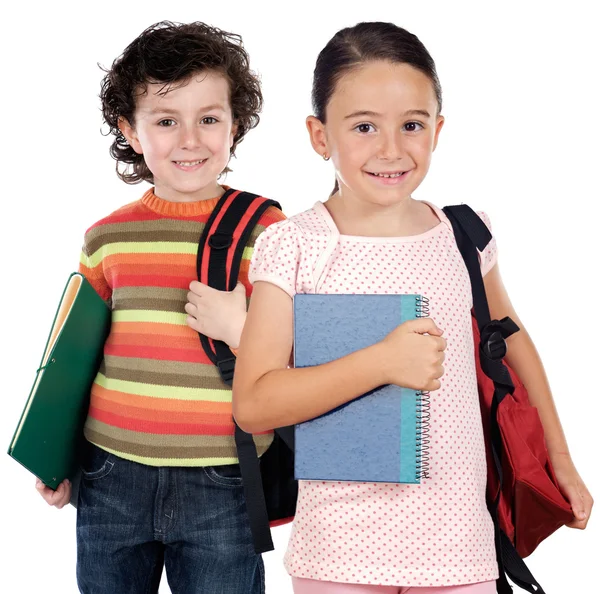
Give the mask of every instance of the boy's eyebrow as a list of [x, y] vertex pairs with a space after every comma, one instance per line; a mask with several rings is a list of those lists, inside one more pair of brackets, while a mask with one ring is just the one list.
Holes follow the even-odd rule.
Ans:
[[[147, 109], [146, 111], [151, 114], [166, 114], [175, 115], [179, 113], [178, 110], [166, 107], [157, 106], [151, 109]], [[201, 107], [198, 111], [206, 112], [211, 110], [218, 109], [222, 111], [226, 111], [224, 106], [220, 104], [214, 104], [210, 105]]]
[[[381, 114], [372, 111], [364, 110], [360, 110], [350, 114], [345, 117], [345, 119], [349, 119], [360, 116], [368, 116], [366, 117], [380, 116]], [[428, 111], [420, 109], [413, 109], [407, 111], [402, 114], [403, 117], [407, 116], [418, 115], [427, 118], [431, 117]]]

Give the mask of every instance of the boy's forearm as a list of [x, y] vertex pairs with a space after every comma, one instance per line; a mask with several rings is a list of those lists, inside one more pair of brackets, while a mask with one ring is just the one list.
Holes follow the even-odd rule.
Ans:
[[533, 406], [537, 408], [543, 427], [548, 450], [552, 455], [569, 454], [567, 443], [554, 402], [548, 380], [542, 363], [534, 344], [526, 330], [522, 329], [507, 340], [508, 352], [506, 359], [509, 364], [515, 371], [528, 391], [530, 401]]
[[384, 384], [383, 374], [380, 370], [377, 344], [332, 362], [318, 366], [296, 369], [290, 368], [270, 371], [256, 381], [246, 394], [239, 394], [234, 383], [233, 402], [236, 419], [241, 428], [252, 433], [256, 433], [302, 422], [319, 416], [360, 396]]

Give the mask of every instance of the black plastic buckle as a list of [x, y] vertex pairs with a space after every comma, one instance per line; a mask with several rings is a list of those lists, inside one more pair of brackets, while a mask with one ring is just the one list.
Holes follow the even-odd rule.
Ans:
[[500, 330], [493, 332], [482, 346], [483, 351], [488, 358], [495, 361], [503, 360], [507, 352], [507, 346], [506, 342]]
[[232, 244], [233, 240], [233, 236], [228, 234], [220, 233], [213, 233], [209, 238], [208, 243], [211, 248], [218, 250], [225, 249], [229, 248]]
[[217, 362], [216, 364], [220, 374], [221, 378], [227, 385], [231, 386], [233, 381], [235, 367], [236, 357], [225, 359]]

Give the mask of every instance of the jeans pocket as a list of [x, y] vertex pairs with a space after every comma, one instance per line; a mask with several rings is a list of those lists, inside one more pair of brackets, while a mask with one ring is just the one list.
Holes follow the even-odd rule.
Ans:
[[98, 480], [108, 475], [114, 466], [114, 456], [108, 452], [90, 443], [88, 451], [81, 466], [82, 476], [83, 480]]
[[211, 481], [221, 486], [236, 487], [242, 487], [242, 479], [239, 464], [228, 464], [230, 465], [208, 466], [203, 468], [206, 475]]

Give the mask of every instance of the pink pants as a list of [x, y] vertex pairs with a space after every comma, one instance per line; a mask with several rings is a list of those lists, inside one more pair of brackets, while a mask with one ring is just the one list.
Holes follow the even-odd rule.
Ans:
[[490, 581], [458, 586], [440, 587], [408, 587], [386, 586], [340, 583], [292, 577], [294, 594], [415, 594], [496, 594], [496, 581]]

